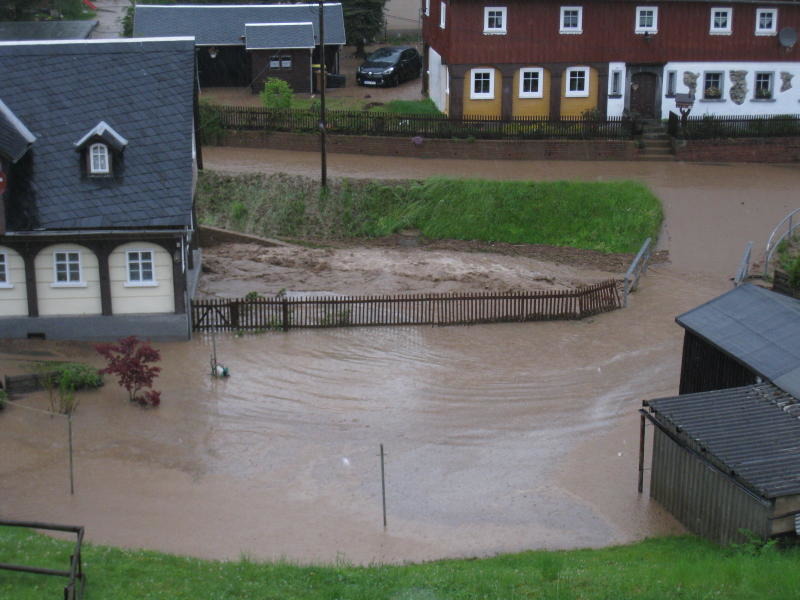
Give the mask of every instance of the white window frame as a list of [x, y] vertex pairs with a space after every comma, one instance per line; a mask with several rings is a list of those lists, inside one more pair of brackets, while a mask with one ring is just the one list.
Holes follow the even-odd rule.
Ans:
[[[521, 68], [519, 72], [519, 98], [543, 98], [543, 78], [544, 68]], [[528, 92], [524, 91], [524, 76], [529, 73], [536, 73], [538, 77], [538, 90], [535, 92]]]
[[[494, 85], [495, 73], [493, 68], [476, 68], [471, 70], [470, 75], [470, 99], [479, 100], [494, 100]], [[489, 92], [476, 92], [475, 89], [476, 74], [489, 74]]]
[[676, 93], [677, 83], [677, 71], [673, 70], [667, 71], [666, 84], [665, 97], [674, 97]]
[[[484, 26], [483, 33], [487, 35], [503, 35], [507, 33], [507, 7], [501, 6], [492, 6], [490, 7], [484, 7]], [[502, 26], [498, 27], [490, 28], [489, 23], [490, 12], [498, 12], [501, 14]]]
[[[582, 26], [582, 14], [583, 6], [560, 6], [559, 34], [582, 34], [583, 31]], [[577, 11], [577, 27], [565, 27], [565, 15], [567, 11]]]
[[[755, 27], [755, 35], [760, 36], [773, 36], [777, 35], [778, 8], [756, 8]], [[772, 14], [772, 27], [769, 29], [764, 29], [760, 27], [761, 14]]]
[[[775, 80], [775, 76], [774, 72], [766, 71], [757, 71], [754, 73], [753, 86], [753, 100], [770, 100], [774, 99], [775, 93], [774, 86]], [[769, 75], [769, 90], [770, 94], [768, 98], [761, 98], [757, 96], [758, 88], [757, 84], [759, 75]]]
[[439, 26], [442, 30], [446, 28], [446, 7], [447, 7], [446, 3], [442, 1], [440, 4], [440, 15]]
[[[566, 69], [565, 76], [565, 97], [590, 97], [590, 80], [591, 72], [589, 67], [570, 67]], [[577, 90], [570, 90], [570, 82], [573, 73], [577, 73], [581, 71], [584, 75], [584, 89], [579, 91]]]
[[[108, 147], [107, 145], [99, 142], [89, 145], [87, 156], [88, 161], [89, 173], [93, 175], [106, 175], [110, 173], [110, 157]], [[96, 157], [98, 158], [98, 163], [94, 162]], [[95, 155], [96, 150], [99, 152]]]
[[[709, 33], [712, 35], [732, 35], [733, 8], [729, 7], [712, 7], [710, 13], [710, 24]], [[726, 27], [715, 27], [715, 13], [722, 12], [727, 13], [727, 23]]]
[[425, 0], [424, 11], [424, 15], [426, 16], [430, 16], [430, 10], [431, 0]]
[[619, 69], [616, 69], [611, 72], [611, 76], [609, 78], [609, 96], [620, 97], [622, 96], [622, 83], [623, 71]]
[[6, 289], [14, 287], [11, 281], [10, 276], [10, 269], [9, 262], [8, 253], [4, 252], [0, 252], [0, 288]]
[[[126, 281], [123, 287], [155, 287], [159, 285], [156, 279], [155, 258], [155, 250], [147, 248], [132, 248], [125, 251], [126, 261]], [[150, 262], [151, 279], [142, 279], [142, 266], [145, 262]], [[138, 264], [139, 270], [139, 279], [135, 280], [131, 278], [131, 264]], [[150, 256], [149, 261], [145, 261], [141, 255], [148, 252]], [[131, 254], [136, 254], [140, 255], [136, 259], [132, 259]]]
[[[658, 7], [652, 6], [636, 6], [635, 34], [656, 34], [658, 31]], [[641, 14], [645, 11], [653, 11], [653, 23], [649, 26], [641, 26]]]
[[[725, 91], [724, 87], [725, 79], [725, 71], [707, 71], [703, 73], [702, 90], [702, 99], [706, 101], [720, 101], [724, 100], [725, 96]], [[708, 98], [704, 95], [707, 88], [706, 83], [706, 79], [709, 74], [719, 74], [719, 88], [720, 94], [719, 98]]]
[[[53, 250], [53, 282], [50, 287], [87, 287], [83, 277], [82, 259], [80, 250]], [[67, 279], [64, 281], [58, 281], [58, 266], [61, 262], [66, 265], [66, 271]], [[71, 279], [71, 271], [69, 267], [72, 264], [77, 264], [78, 270], [78, 280]], [[73, 254], [77, 255], [77, 260], [72, 260], [69, 256]], [[59, 255], [64, 255], [64, 260], [59, 260]]]

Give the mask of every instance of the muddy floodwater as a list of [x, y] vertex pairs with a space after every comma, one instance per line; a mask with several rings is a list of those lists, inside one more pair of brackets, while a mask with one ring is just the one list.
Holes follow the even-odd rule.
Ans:
[[[797, 169], [767, 166], [634, 165], [569, 163], [581, 179], [624, 177], [647, 179], [665, 202], [666, 222], [662, 243], [673, 263], [652, 267], [628, 308], [581, 321], [456, 327], [359, 328], [217, 337], [218, 358], [233, 372], [229, 380], [214, 380], [207, 374], [212, 339], [202, 335], [187, 343], [161, 344], [163, 373], [158, 382], [164, 404], [156, 410], [141, 410], [110, 380], [102, 390], [82, 394], [74, 425], [76, 495], [69, 495], [66, 421], [33, 410], [48, 406], [44, 392], [31, 395], [0, 413], [0, 516], [86, 525], [90, 541], [212, 558], [288, 559], [300, 562], [347, 560], [364, 564], [492, 554], [534, 548], [597, 547], [683, 531], [646, 493], [637, 495], [638, 415], [642, 400], [677, 393], [682, 334], [673, 317], [727, 290], [747, 240], [764, 240], [777, 220], [796, 205]], [[89, 344], [16, 341], [0, 345], [0, 373], [18, 373], [33, 359], [75, 359], [100, 364]], [[537, 178], [567, 177], [565, 163], [549, 163], [547, 173], [528, 163], [487, 163], [482, 173], [475, 162], [471, 174]], [[219, 149], [205, 150], [207, 166], [243, 168], [246, 161]], [[379, 445], [385, 444], [388, 527], [383, 530]], [[270, 167], [291, 169], [281, 160], [313, 170], [314, 159], [286, 153]], [[420, 161], [415, 176], [444, 167], [448, 161]], [[384, 159], [384, 176], [395, 177], [393, 159]], [[251, 162], [270, 157], [248, 151]], [[345, 170], [334, 156], [331, 168]]]

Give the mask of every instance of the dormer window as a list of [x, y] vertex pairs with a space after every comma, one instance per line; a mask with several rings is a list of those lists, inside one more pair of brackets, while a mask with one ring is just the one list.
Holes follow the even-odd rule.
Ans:
[[91, 177], [107, 177], [118, 173], [121, 165], [122, 154], [129, 141], [120, 135], [109, 125], [105, 121], [101, 121], [74, 144], [77, 151], [81, 152], [85, 161], [85, 174]]
[[89, 161], [89, 173], [92, 175], [105, 175], [110, 174], [110, 166], [109, 161], [108, 148], [105, 144], [99, 143], [91, 144], [88, 155]]

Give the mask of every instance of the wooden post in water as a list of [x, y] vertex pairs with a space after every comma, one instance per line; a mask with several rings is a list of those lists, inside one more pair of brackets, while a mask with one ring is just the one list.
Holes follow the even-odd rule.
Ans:
[[288, 303], [288, 299], [284, 296], [282, 299], [282, 327], [284, 332], [289, 331], [289, 316]]
[[380, 457], [381, 475], [382, 497], [383, 523], [384, 531], [387, 527], [386, 500], [385, 482], [384, 455], [384, 447], [382, 443], [380, 445]]

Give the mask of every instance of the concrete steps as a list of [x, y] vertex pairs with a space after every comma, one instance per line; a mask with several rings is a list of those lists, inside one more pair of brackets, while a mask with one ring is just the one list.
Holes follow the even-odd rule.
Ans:
[[644, 160], [663, 161], [674, 160], [670, 138], [665, 132], [661, 122], [652, 121], [643, 123], [643, 132], [640, 139], [641, 144], [640, 155], [640, 159]]

